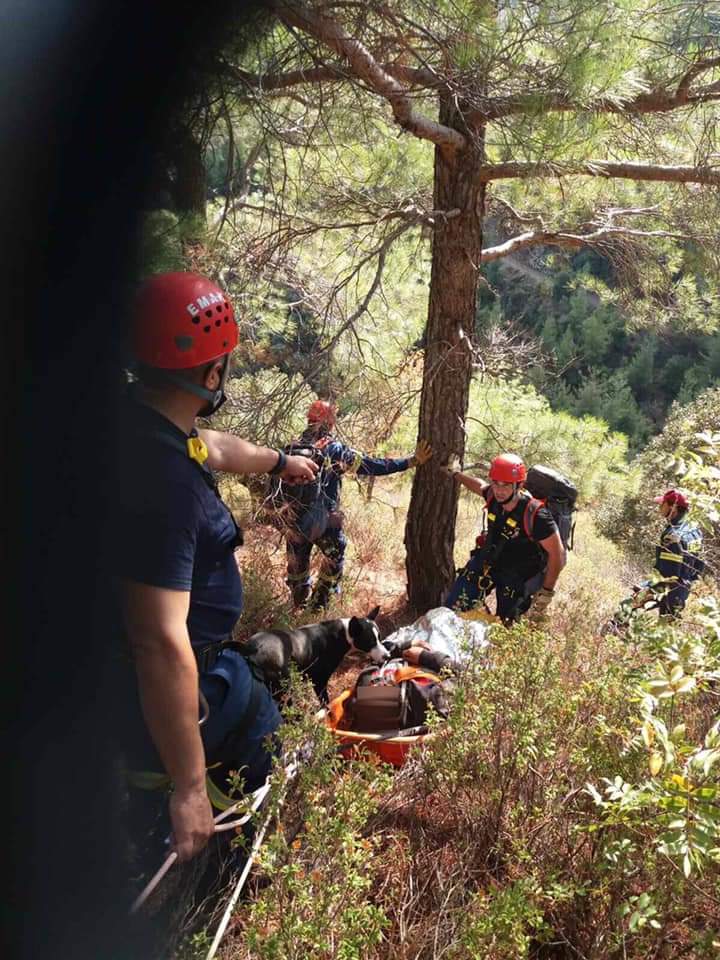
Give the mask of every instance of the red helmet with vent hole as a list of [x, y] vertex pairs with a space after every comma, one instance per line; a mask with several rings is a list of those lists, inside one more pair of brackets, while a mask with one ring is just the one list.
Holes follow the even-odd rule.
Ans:
[[654, 498], [654, 502], [660, 504], [666, 503], [672, 506], [676, 506], [682, 510], [687, 510], [689, 506], [689, 502], [686, 496], [681, 491], [674, 489], [670, 489], [663, 494]]
[[145, 282], [138, 293], [133, 320], [133, 351], [137, 360], [150, 367], [172, 370], [186, 369], [198, 366], [231, 352], [238, 343], [238, 331], [231, 303], [227, 295], [219, 286], [203, 276], [188, 272], [173, 272], [154, 275]]
[[521, 483], [525, 481], [527, 474], [526, 468], [523, 461], [519, 456], [512, 454], [503, 454], [494, 458], [490, 464], [489, 475], [489, 479], [501, 483], [506, 483], [510, 484]]

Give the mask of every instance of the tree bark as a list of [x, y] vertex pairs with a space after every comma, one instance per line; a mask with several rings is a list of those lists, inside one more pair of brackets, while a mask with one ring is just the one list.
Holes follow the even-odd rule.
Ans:
[[[431, 280], [425, 343], [425, 356], [418, 436], [429, 440], [434, 450], [433, 460], [415, 472], [405, 534], [408, 595], [411, 606], [421, 612], [437, 605], [454, 576], [453, 556], [458, 493], [456, 482], [439, 468], [456, 456], [462, 460], [465, 447], [465, 426], [472, 369], [472, 347], [482, 243], [485, 185], [479, 174], [484, 154], [482, 136], [475, 131], [461, 150], [448, 151], [436, 145], [434, 175], [434, 206], [436, 210], [460, 210], [460, 215], [444, 221], [438, 216], [433, 236]], [[456, 104], [449, 99], [441, 101], [439, 123], [465, 132], [463, 120]]]
[[207, 194], [207, 177], [201, 145], [187, 128], [181, 128], [176, 132], [172, 146], [172, 164], [174, 169], [173, 198], [175, 209], [180, 216], [196, 218], [200, 223], [205, 223]]

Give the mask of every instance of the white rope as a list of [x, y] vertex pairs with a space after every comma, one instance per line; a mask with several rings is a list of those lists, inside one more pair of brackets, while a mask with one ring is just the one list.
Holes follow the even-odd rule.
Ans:
[[[265, 782], [251, 794], [229, 807], [214, 818], [215, 828], [215, 833], [224, 832], [237, 829], [247, 823], [264, 802], [270, 790], [271, 774]], [[143, 906], [168, 872], [177, 861], [177, 854], [174, 850], [167, 857], [159, 869], [132, 903], [129, 913], [133, 916]], [[293, 759], [284, 768], [286, 786], [297, 773], [298, 767], [298, 759]], [[250, 795], [253, 799], [247, 813], [240, 818], [227, 823], [222, 823], [225, 819], [240, 808], [246, 806]]]
[[[253, 842], [248, 858], [231, 897], [222, 916], [208, 954], [205, 960], [213, 960], [225, 933], [243, 888], [251, 870], [263, 841], [272, 816], [272, 810], [265, 819]], [[298, 759], [293, 759], [284, 769], [286, 787], [297, 774], [299, 767]]]
[[[245, 807], [248, 798], [246, 797], [231, 806], [214, 818], [215, 832], [217, 833], [239, 828], [247, 822], [264, 800], [270, 788], [269, 777], [263, 785], [252, 794], [253, 800], [249, 811], [241, 818], [228, 823], [220, 823], [240, 807]], [[160, 868], [141, 892], [130, 907], [130, 915], [134, 915], [145, 903], [167, 873], [177, 860], [177, 853], [173, 851], [167, 857]]]
[[272, 814], [270, 812], [264, 821], [253, 842], [250, 853], [231, 898], [224, 912], [207, 956], [205, 960], [213, 960], [230, 920], [235, 907], [254, 862], [255, 857], [259, 850], [270, 822]]

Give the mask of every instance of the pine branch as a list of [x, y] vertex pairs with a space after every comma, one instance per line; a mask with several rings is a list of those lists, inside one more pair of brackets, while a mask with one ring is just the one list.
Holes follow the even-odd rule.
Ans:
[[[676, 91], [676, 96], [681, 98], [689, 96], [689, 89], [692, 82], [695, 78], [707, 70], [720, 66], [720, 56], [706, 60], [697, 61], [691, 65], [679, 81]], [[712, 86], [717, 90], [717, 83]]]
[[597, 246], [613, 238], [641, 239], [666, 238], [682, 240], [698, 239], [687, 235], [660, 230], [646, 231], [619, 226], [605, 226], [588, 233], [573, 233], [565, 231], [529, 231], [510, 238], [502, 243], [483, 250], [481, 258], [484, 264], [514, 254], [523, 249], [538, 246], [557, 246], [569, 248], [580, 248], [586, 246]]
[[[353, 77], [346, 63], [339, 61], [278, 73], [258, 73], [244, 70], [224, 61], [220, 68], [225, 76], [255, 91], [264, 93], [282, 91], [296, 86], [347, 81]], [[377, 63], [378, 68], [385, 74], [394, 80], [425, 88], [436, 88], [441, 85], [438, 76], [429, 70], [409, 67], [396, 63]]]
[[480, 178], [487, 182], [500, 179], [524, 179], [535, 177], [585, 176], [628, 179], [639, 181], [682, 183], [697, 183], [716, 186], [720, 184], [720, 169], [708, 166], [672, 165], [652, 164], [626, 161], [620, 162], [590, 160], [580, 163], [533, 162], [510, 162], [482, 165], [480, 169]]
[[532, 215], [527, 215], [519, 213], [507, 200], [497, 196], [489, 196], [488, 201], [488, 207], [499, 206], [505, 209], [517, 223], [523, 223], [534, 224], [542, 230], [546, 228], [541, 216], [536, 214]]
[[355, 77], [362, 80], [375, 92], [388, 101], [398, 125], [420, 139], [426, 139], [444, 148], [453, 150], [462, 149], [466, 144], [466, 139], [461, 133], [415, 112], [409, 92], [375, 60], [365, 45], [351, 36], [336, 22], [315, 13], [301, 3], [286, 4], [277, 0], [271, 5], [279, 17], [287, 24], [298, 28], [321, 42], [346, 59]]
[[585, 104], [580, 103], [565, 91], [538, 89], [502, 97], [490, 97], [483, 100], [482, 106], [469, 112], [466, 117], [469, 125], [481, 126], [489, 122], [522, 114], [534, 114], [550, 112], [605, 113], [631, 116], [637, 114], [660, 113], [720, 100], [720, 82], [716, 82], [691, 92], [691, 84], [701, 74], [720, 65], [720, 57], [695, 62], [687, 69], [674, 89], [656, 89], [643, 92], [631, 98], [615, 97], [605, 97]]

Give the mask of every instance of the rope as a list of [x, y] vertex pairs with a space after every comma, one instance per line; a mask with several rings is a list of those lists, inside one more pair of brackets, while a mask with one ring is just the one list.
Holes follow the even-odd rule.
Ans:
[[[221, 919], [206, 959], [213, 960], [216, 954], [263, 841], [272, 817], [272, 810], [265, 819], [253, 842], [251, 849], [235, 888]], [[244, 798], [217, 815], [214, 819], [216, 833], [236, 829], [248, 822], [252, 815], [260, 809], [269, 794], [271, 783], [271, 774], [262, 786], [253, 792], [251, 805], [247, 813], [240, 818], [227, 823], [222, 822], [239, 808], [247, 803], [248, 797]], [[156, 873], [131, 905], [130, 915], [134, 915], [146, 902], [177, 860], [177, 853], [172, 851]], [[283, 769], [284, 777], [284, 789], [298, 775], [301, 759], [307, 759], [311, 752], [311, 745], [307, 744], [294, 752], [291, 759]], [[401, 730], [388, 731], [367, 735], [375, 742], [427, 732], [425, 725]], [[335, 748], [339, 753], [347, 749], [348, 745], [341, 744]], [[284, 800], [284, 794], [280, 799], [280, 806]]]
[[[265, 819], [253, 842], [249, 855], [239, 879], [218, 926], [216, 933], [205, 960], [213, 960], [225, 933], [241, 893], [263, 841], [272, 816], [272, 810]], [[286, 787], [297, 774], [299, 767], [298, 759], [293, 759], [284, 769]]]
[[253, 842], [250, 853], [231, 898], [222, 917], [206, 959], [213, 960], [226, 930], [239, 897], [253, 865], [255, 857], [263, 841], [272, 816], [271, 812], [264, 821]]
[[[239, 828], [248, 821], [264, 800], [270, 789], [269, 777], [263, 785], [252, 794], [253, 799], [250, 809], [243, 817], [228, 823], [220, 823], [226, 818], [247, 802], [247, 797], [233, 805], [219, 814], [214, 818], [215, 828], [214, 832], [217, 833]], [[173, 851], [167, 857], [160, 868], [146, 885], [130, 907], [130, 915], [134, 915], [146, 902], [173, 865], [177, 860], [177, 853]]]

